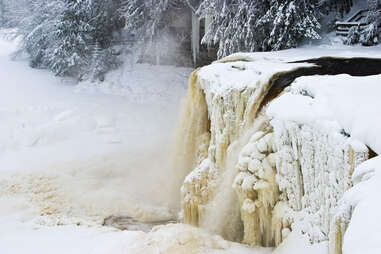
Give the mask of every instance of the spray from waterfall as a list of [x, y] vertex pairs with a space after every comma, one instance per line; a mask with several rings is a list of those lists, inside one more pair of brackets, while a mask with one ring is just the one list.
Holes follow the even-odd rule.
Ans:
[[242, 147], [246, 145], [253, 133], [263, 128], [267, 121], [263, 116], [257, 117], [261, 100], [264, 98], [270, 82], [266, 82], [258, 85], [258, 89], [254, 88], [243, 91], [233, 91], [225, 97], [210, 95], [204, 93], [197, 75], [199, 71], [195, 71], [190, 78], [189, 90], [185, 107], [178, 132], [178, 150], [176, 156], [176, 167], [186, 174], [190, 172], [186, 178], [182, 187], [182, 202], [184, 222], [205, 228], [230, 240], [241, 241], [243, 234], [243, 227], [240, 216], [240, 206], [238, 198], [232, 186], [237, 172], [236, 166]]
[[[175, 142], [177, 148], [174, 154], [173, 166], [178, 183], [177, 190], [179, 190], [184, 179], [189, 172], [190, 172], [207, 157], [210, 137], [209, 128], [210, 130], [210, 122], [208, 116], [208, 112], [204, 93], [200, 87], [197, 78], [198, 69], [196, 70], [190, 75], [189, 87], [184, 107], [181, 113], [179, 123], [177, 127], [176, 138]], [[191, 218], [197, 218], [197, 212], [190, 209], [184, 209], [185, 216], [185, 220], [187, 223], [197, 225], [196, 219], [192, 222]], [[194, 213], [194, 216], [189, 215]]]

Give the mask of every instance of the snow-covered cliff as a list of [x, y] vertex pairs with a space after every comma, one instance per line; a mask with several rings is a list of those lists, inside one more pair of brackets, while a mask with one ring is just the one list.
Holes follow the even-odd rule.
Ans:
[[[270, 58], [259, 54], [255, 56], [250, 55], [232, 56], [196, 71], [192, 74], [186, 108], [181, 127], [179, 161], [186, 161], [181, 169], [189, 172], [182, 188], [184, 222], [205, 228], [230, 240], [240, 241], [253, 246], [278, 246], [293, 230], [307, 235], [311, 243], [330, 241], [330, 253], [342, 253], [344, 234], [349, 224], [353, 207], [342, 199], [345, 194], [353, 185], [352, 175], [356, 167], [369, 158], [372, 153], [368, 148], [369, 143], [359, 135], [352, 137], [351, 128], [345, 124], [343, 118], [337, 117], [335, 108], [330, 108], [328, 96], [321, 96], [322, 92], [317, 89], [326, 83], [369, 82], [369, 79], [381, 80], [381, 76], [363, 77], [352, 77], [348, 75], [328, 76], [310, 76], [314, 74], [325, 74], [333, 70], [307, 63], [289, 63], [283, 58]], [[330, 90], [324, 85], [322, 91], [340, 93], [340, 87]], [[340, 74], [340, 68], [333, 66], [335, 74]], [[344, 70], [351, 74], [352, 68]], [[305, 73], [311, 77], [303, 77]]]

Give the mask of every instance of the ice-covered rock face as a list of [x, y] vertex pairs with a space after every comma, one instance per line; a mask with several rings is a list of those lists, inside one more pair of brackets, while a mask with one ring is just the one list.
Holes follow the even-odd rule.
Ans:
[[[176, 159], [181, 163], [176, 167], [182, 170], [190, 171], [195, 168], [186, 179], [182, 188], [184, 221], [191, 224], [202, 226], [231, 240], [240, 240], [242, 233], [242, 226], [240, 222], [238, 199], [231, 187], [236, 173], [236, 165], [239, 153], [250, 137], [250, 133], [263, 128], [263, 125], [268, 125], [268, 121], [262, 120], [254, 122], [260, 104], [268, 90], [273, 71], [268, 71], [271, 66], [275, 71], [283, 72], [290, 71], [302, 66], [309, 66], [309, 64], [290, 64], [274, 61], [263, 60], [255, 62], [244, 62], [218, 63], [203, 68], [194, 72], [191, 77], [185, 112], [182, 117], [183, 121], [180, 127], [179, 149], [180, 153]], [[258, 71], [265, 66], [268, 66], [267, 71]], [[224, 202], [217, 202], [220, 198]], [[215, 216], [217, 209], [219, 216]], [[225, 75], [228, 79], [222, 80]], [[231, 220], [226, 220], [227, 215]], [[229, 204], [227, 209], [225, 204]]]
[[244, 237], [243, 242], [247, 244], [261, 246], [274, 246], [282, 241], [282, 230], [289, 227], [289, 223], [285, 220], [283, 222], [283, 216], [279, 217], [275, 215], [280, 208], [276, 206], [279, 200], [279, 190], [276, 181], [275, 154], [273, 148], [273, 134], [270, 127], [266, 129], [268, 130], [256, 132], [251, 138], [248, 144], [242, 149], [237, 166], [239, 172], [234, 181], [233, 185], [239, 197], [241, 209], [241, 216], [244, 226]]
[[277, 182], [280, 190], [284, 195], [285, 200], [294, 213], [295, 223], [294, 227], [309, 235], [311, 242], [317, 242], [329, 240], [330, 228], [339, 201], [344, 194], [352, 185], [351, 176], [355, 167], [368, 158], [368, 152], [366, 147], [353, 145], [348, 137], [313, 126], [306, 124], [300, 124], [290, 121], [285, 121], [274, 119], [271, 124], [274, 126], [274, 146], [276, 154]]
[[[300, 68], [317, 70], [316, 67], [304, 63], [292, 64], [274, 60], [258, 59], [253, 61], [220, 62], [203, 68], [193, 73], [190, 82], [190, 88], [186, 105], [186, 116], [182, 124], [183, 138], [179, 144], [188, 164], [184, 167], [189, 174], [185, 179], [182, 189], [183, 216], [185, 222], [205, 228], [230, 240], [241, 241], [249, 245], [268, 246], [278, 246], [291, 231], [299, 231], [307, 235], [312, 243], [330, 240], [339, 252], [347, 223], [342, 216], [336, 216], [339, 200], [352, 185], [351, 176], [356, 166], [368, 158], [368, 149], [350, 138], [326, 112], [321, 112], [312, 107], [313, 97], [303, 90], [289, 91], [292, 113], [281, 108], [289, 108], [285, 103], [270, 102], [270, 108], [274, 104], [273, 111], [261, 106], [271, 92], [271, 88], [276, 80], [288, 80], [287, 75], [291, 73], [291, 79], [303, 73]], [[298, 100], [294, 101], [292, 95], [299, 95]], [[325, 121], [316, 120], [317, 116]]]

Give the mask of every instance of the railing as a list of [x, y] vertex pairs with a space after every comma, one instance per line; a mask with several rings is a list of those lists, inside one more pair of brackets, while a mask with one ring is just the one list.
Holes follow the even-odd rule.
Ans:
[[362, 9], [357, 12], [345, 21], [343, 22], [336, 22], [336, 35], [341, 36], [348, 36], [349, 32], [350, 31], [352, 27], [357, 27], [358, 31], [360, 32], [364, 30], [369, 24], [366, 20], [368, 14], [368, 10], [366, 9]]

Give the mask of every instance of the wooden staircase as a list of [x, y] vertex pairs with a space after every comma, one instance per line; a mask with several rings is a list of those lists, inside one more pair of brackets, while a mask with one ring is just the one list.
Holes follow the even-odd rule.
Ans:
[[362, 31], [370, 24], [367, 21], [368, 10], [366, 9], [362, 9], [357, 12], [345, 21], [343, 22], [336, 22], [336, 35], [338, 36], [342, 36], [347, 37], [351, 28], [356, 27], [360, 33]]

